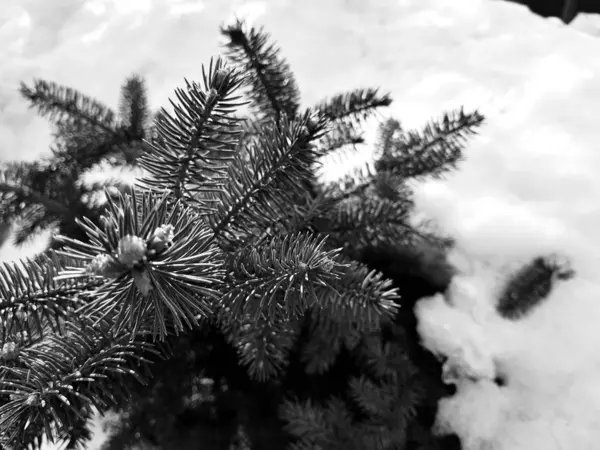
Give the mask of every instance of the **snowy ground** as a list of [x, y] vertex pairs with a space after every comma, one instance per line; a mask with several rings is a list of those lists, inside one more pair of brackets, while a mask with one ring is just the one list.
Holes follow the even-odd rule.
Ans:
[[[0, 41], [10, 43], [0, 49], [0, 155], [4, 158], [34, 159], [45, 152], [50, 140], [45, 122], [29, 111], [13, 90], [19, 81], [40, 77], [71, 85], [115, 106], [121, 80], [134, 70], [147, 77], [152, 107], [161, 106], [184, 77], [198, 77], [201, 64], [218, 52], [218, 25], [235, 13], [257, 19], [278, 40], [293, 67], [307, 105], [325, 96], [360, 86], [379, 86], [392, 92], [395, 102], [390, 112], [409, 126], [418, 126], [431, 116], [461, 105], [480, 108], [488, 123], [472, 141], [460, 171], [443, 181], [418, 186], [418, 209], [457, 239], [461, 253], [455, 258], [463, 276], [456, 281], [460, 308], [468, 312], [460, 318], [481, 335], [469, 344], [479, 346], [486, 358], [502, 363], [511, 381], [502, 391], [486, 383], [462, 384], [458, 397], [443, 406], [454, 419], [446, 424], [460, 432], [467, 450], [596, 449], [600, 436], [600, 389], [594, 385], [600, 377], [600, 287], [598, 282], [600, 231], [600, 192], [597, 111], [600, 100], [600, 23], [580, 16], [569, 29], [557, 21], [537, 18], [520, 5], [490, 0], [380, 0], [373, 7], [361, 0], [322, 0], [254, 2], [127, 1], [5, 0], [0, 17]], [[539, 254], [558, 252], [569, 258], [578, 276], [558, 287], [548, 302], [526, 321], [508, 325], [489, 313], [496, 285], [508, 268]], [[431, 321], [450, 312], [430, 306]], [[13, 249], [2, 249], [1, 258], [10, 259], [19, 254]]]

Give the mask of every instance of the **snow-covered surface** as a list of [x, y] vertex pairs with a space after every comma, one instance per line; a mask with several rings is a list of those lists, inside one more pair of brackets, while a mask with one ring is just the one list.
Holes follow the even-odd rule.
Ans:
[[[162, 106], [183, 77], [199, 77], [201, 64], [219, 52], [217, 26], [233, 14], [252, 16], [278, 40], [296, 74], [306, 104], [357, 86], [379, 86], [392, 92], [395, 102], [389, 112], [409, 126], [419, 126], [431, 116], [461, 105], [480, 108], [488, 120], [478, 137], [472, 140], [460, 170], [445, 180], [417, 186], [419, 214], [438, 220], [441, 228], [456, 238], [460, 249], [453, 257], [461, 272], [452, 291], [456, 306], [452, 312], [437, 299], [426, 299], [420, 306], [423, 329], [435, 347], [436, 325], [460, 326], [463, 345], [470, 348], [474, 369], [486, 373], [492, 360], [503, 368], [510, 383], [502, 390], [487, 382], [461, 384], [458, 397], [444, 403], [439, 423], [455, 429], [463, 437], [466, 450], [595, 449], [600, 441], [600, 390], [594, 386], [600, 375], [600, 287], [596, 279], [600, 265], [600, 177], [598, 106], [600, 102], [600, 21], [592, 17], [578, 18], [571, 27], [536, 17], [521, 5], [491, 0], [382, 0], [370, 5], [362, 0], [320, 0], [257, 2], [229, 1], [218, 2], [158, 1], [5, 0], [0, 16], [0, 52], [0, 156], [33, 160], [45, 151], [50, 140], [46, 124], [27, 108], [14, 90], [18, 81], [41, 77], [78, 88], [115, 106], [120, 82], [134, 70], [147, 77], [152, 107]], [[568, 256], [578, 276], [558, 286], [549, 300], [530, 317], [519, 323], [505, 323], [490, 313], [496, 288], [510, 268], [537, 255], [555, 252]], [[16, 256], [15, 250], [2, 249], [4, 260]]]

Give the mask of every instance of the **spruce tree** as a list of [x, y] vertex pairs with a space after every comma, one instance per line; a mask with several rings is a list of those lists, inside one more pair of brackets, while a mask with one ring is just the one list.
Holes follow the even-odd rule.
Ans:
[[[218, 57], [202, 70], [201, 78], [175, 90], [172, 113], [164, 109], [155, 115], [153, 135], [149, 134], [143, 81], [134, 77], [125, 83], [119, 121], [110, 109], [70, 89], [41, 81], [21, 92], [57, 125], [58, 147], [44, 164], [11, 163], [2, 168], [3, 219], [19, 224], [18, 240], [47, 226], [57, 224], [60, 234], [44, 254], [0, 266], [0, 434], [6, 449], [39, 448], [42, 436], [80, 449], [90, 437], [87, 422], [95, 412], [115, 412], [104, 449], [160, 448], [243, 449], [436, 449], [440, 445], [430, 433], [437, 401], [446, 391], [440, 380], [440, 363], [419, 346], [412, 306], [418, 298], [444, 290], [452, 273], [440, 262], [450, 241], [408, 222], [413, 205], [409, 180], [442, 175], [458, 166], [466, 139], [484, 120], [478, 112], [453, 111], [433, 120], [421, 130], [407, 130], [395, 119], [381, 125], [374, 164], [352, 173], [335, 183], [323, 183], [316, 175], [323, 158], [363, 142], [363, 123], [392, 102], [390, 96], [370, 87], [336, 95], [310, 108], [301, 108], [299, 88], [288, 65], [267, 33], [238, 22], [223, 28], [229, 64]], [[94, 164], [136, 164], [146, 172], [132, 188], [118, 189], [103, 185], [105, 195], [92, 204], [80, 176]]]

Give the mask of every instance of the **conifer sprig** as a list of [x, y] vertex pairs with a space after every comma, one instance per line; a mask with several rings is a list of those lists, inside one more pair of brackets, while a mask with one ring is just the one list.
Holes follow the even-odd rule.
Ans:
[[337, 261], [338, 250], [324, 250], [325, 238], [306, 233], [299, 233], [276, 238], [261, 246], [241, 251], [235, 258], [222, 302], [228, 305], [228, 309], [233, 317], [281, 317], [293, 318], [301, 315], [319, 299], [315, 290], [316, 286], [329, 287], [339, 275], [340, 270], [345, 266]]
[[119, 114], [122, 125], [126, 131], [129, 139], [136, 139], [140, 140], [144, 138], [146, 133], [150, 111], [148, 105], [147, 93], [144, 79], [137, 75], [133, 75], [126, 80], [121, 89], [121, 94], [119, 106]]
[[108, 133], [114, 133], [118, 125], [116, 116], [111, 109], [91, 98], [83, 95], [74, 89], [42, 80], [34, 80], [34, 86], [30, 87], [21, 82], [20, 90], [21, 94], [30, 101], [32, 107], [36, 107], [40, 115], [49, 117], [54, 123], [82, 123], [89, 126], [96, 127]]
[[283, 116], [277, 124], [265, 125], [259, 136], [247, 146], [246, 158], [237, 157], [231, 164], [229, 181], [224, 190], [217, 195], [219, 201], [216, 214], [209, 216], [209, 222], [217, 237], [234, 238], [238, 232], [250, 229], [264, 230], [281, 217], [282, 212], [288, 210], [291, 204], [296, 204], [302, 196], [306, 197], [306, 181], [314, 178], [314, 167], [317, 163], [319, 154], [311, 141], [318, 138], [325, 125], [323, 121], [316, 121], [310, 112], [298, 120], [291, 121]]
[[149, 314], [153, 319], [153, 334], [161, 340], [166, 337], [169, 324], [173, 324], [175, 334], [198, 323], [198, 317], [210, 314], [210, 300], [219, 297], [218, 289], [222, 282], [223, 271], [221, 254], [214, 242], [213, 235], [196, 213], [179, 201], [173, 204], [169, 203], [169, 194], [158, 196], [149, 192], [139, 193], [135, 189], [131, 195], [119, 195], [117, 199], [107, 198], [107, 214], [102, 219], [103, 229], [85, 218], [80, 223], [90, 241], [86, 243], [62, 236], [57, 238], [67, 246], [58, 253], [83, 261], [83, 265], [68, 268], [62, 271], [59, 279], [98, 277], [107, 280], [97, 289], [94, 299], [78, 310], [82, 314], [101, 312], [105, 314], [117, 313], [114, 326], [118, 332], [126, 324], [136, 330]]
[[220, 325], [226, 334], [228, 342], [235, 347], [238, 353], [240, 363], [247, 367], [248, 373], [251, 377], [259, 381], [264, 382], [275, 376], [287, 365], [289, 352], [297, 337], [299, 321], [277, 316], [269, 316], [265, 315], [258, 317], [250, 315], [243, 318], [231, 321]]
[[377, 173], [369, 164], [361, 167], [355, 168], [349, 171], [338, 179], [334, 181], [321, 186], [322, 194], [327, 198], [337, 202], [341, 202], [347, 199], [357, 196], [364, 195], [369, 187], [374, 183]]
[[77, 265], [77, 261], [50, 252], [31, 259], [14, 262], [5, 262], [0, 265], [0, 348], [9, 343], [19, 346], [28, 345], [43, 338], [48, 331], [61, 333], [66, 318], [81, 302], [86, 296], [98, 286], [98, 282], [93, 280], [57, 280], [56, 276], [66, 264]]
[[[38, 165], [29, 163], [9, 163], [0, 168], [0, 199], [2, 206], [2, 222], [13, 222], [23, 214], [30, 215], [22, 218], [25, 223], [29, 217], [30, 221], [40, 220], [45, 223], [51, 222], [66, 217], [73, 218], [73, 214], [67, 205], [57, 200], [51, 185], [46, 184], [43, 191], [38, 191], [29, 185], [35, 173], [42, 168]], [[38, 210], [43, 207], [43, 211]]]
[[145, 353], [150, 352], [160, 356], [159, 352], [144, 340], [142, 336], [136, 338], [127, 332], [116, 334], [106, 333], [106, 322], [94, 327], [84, 321], [82, 330], [82, 322], [65, 324], [66, 330], [65, 336], [52, 335], [36, 345], [21, 350], [12, 364], [0, 366], [0, 396], [8, 396], [8, 401], [0, 404], [0, 428], [4, 431], [0, 443], [25, 444], [21, 439], [29, 436], [28, 429], [37, 428], [52, 442], [58, 437], [68, 436], [72, 424], [91, 416], [93, 408], [103, 412], [114, 403], [128, 395], [126, 378], [132, 377], [141, 383], [149, 375]]
[[[323, 404], [314, 404], [310, 400], [302, 402], [292, 398], [285, 402], [280, 412], [281, 416], [287, 423], [286, 430], [297, 439], [290, 447], [299, 450], [314, 448], [340, 448], [361, 449], [406, 448], [410, 421], [414, 419], [417, 406], [421, 400], [422, 391], [418, 385], [418, 374], [409, 360], [403, 354], [397, 353], [400, 348], [398, 343], [381, 345], [381, 338], [373, 333], [358, 344], [361, 349], [379, 344], [380, 350], [370, 358], [376, 358], [378, 365], [385, 365], [383, 373], [351, 377], [349, 384], [349, 395], [347, 399], [333, 397]], [[338, 339], [333, 345], [340, 344]]]
[[52, 149], [55, 163], [63, 166], [63, 172], [71, 171], [80, 173], [102, 161], [108, 162], [114, 165], [136, 165], [138, 156], [147, 150], [142, 141], [148, 133], [149, 129], [147, 121], [150, 114], [146, 93], [145, 81], [139, 76], [134, 74], [126, 79], [121, 88], [121, 93], [119, 103], [119, 117], [114, 129], [94, 127], [80, 121], [63, 121], [56, 123], [56, 129], [54, 135], [58, 148]]
[[305, 450], [319, 448], [343, 448], [351, 450], [358, 450], [361, 446], [360, 431], [356, 429], [351, 416], [344, 402], [336, 396], [321, 405], [313, 404], [310, 400], [300, 401], [286, 401], [281, 409], [281, 416], [287, 423], [285, 429], [298, 440], [289, 447], [293, 450]]
[[416, 231], [407, 222], [413, 205], [410, 199], [406, 201], [397, 200], [393, 201], [373, 196], [363, 196], [340, 202], [327, 214], [328, 224], [325, 229], [319, 231], [330, 233], [336, 242], [342, 245], [360, 248], [371, 245], [375, 245], [383, 239], [387, 242], [404, 242], [408, 236], [413, 235]]
[[229, 39], [226, 45], [229, 59], [246, 75], [246, 84], [249, 88], [248, 93], [253, 105], [263, 117], [269, 117], [277, 120], [282, 115], [291, 120], [297, 116], [299, 105], [299, 91], [293, 74], [284, 58], [280, 56], [280, 51], [270, 40], [270, 35], [262, 29], [251, 28], [247, 29], [243, 21], [238, 21], [232, 25], [221, 28], [221, 33]]
[[379, 329], [383, 320], [387, 320], [398, 311], [400, 297], [397, 290], [389, 279], [384, 278], [382, 273], [373, 270], [369, 270], [367, 266], [352, 260], [345, 261], [341, 256], [342, 261], [349, 264], [341, 270], [343, 270], [342, 276], [331, 284], [333, 289], [327, 287], [319, 288], [319, 306], [331, 317], [337, 317], [341, 321], [354, 324], [361, 330], [365, 331]]
[[362, 133], [355, 129], [355, 128], [344, 123], [335, 123], [330, 126], [330, 131], [326, 134], [318, 141], [317, 145], [323, 156], [330, 154], [339, 149], [350, 146], [355, 146], [359, 144], [363, 144], [365, 141]]
[[85, 195], [85, 189], [77, 183], [79, 171], [60, 164], [61, 158], [31, 163], [9, 163], [0, 168], [0, 221], [13, 225], [13, 241], [17, 244], [21, 244], [43, 231], [53, 228], [58, 228], [63, 232], [73, 236], [80, 237], [75, 219], [85, 215], [92, 219], [96, 219], [98, 211]]
[[319, 405], [314, 405], [309, 399], [302, 402], [295, 399], [284, 402], [281, 410], [281, 414], [286, 420], [286, 430], [299, 439], [299, 442], [293, 444], [291, 448], [294, 450], [303, 450], [311, 448], [318, 448], [328, 444], [331, 445], [335, 443], [331, 438], [332, 429], [331, 424], [326, 421], [326, 411]]
[[306, 364], [305, 371], [309, 374], [324, 374], [333, 364], [344, 346], [349, 350], [353, 350], [361, 337], [361, 326], [356, 322], [350, 321], [342, 314], [336, 314], [333, 308], [325, 309], [318, 307], [312, 309], [308, 322], [308, 328], [310, 332], [306, 341], [303, 345], [301, 359]]
[[325, 117], [333, 122], [340, 121], [349, 125], [354, 129], [364, 122], [368, 118], [373, 116], [379, 108], [386, 107], [391, 104], [392, 100], [388, 93], [380, 94], [378, 89], [367, 88], [365, 89], [357, 89], [348, 93], [339, 94], [318, 104], [315, 109], [321, 112]]
[[242, 81], [241, 77], [218, 58], [210, 63], [207, 73], [203, 65], [202, 72], [203, 80], [202, 84], [186, 81], [186, 89], [177, 88], [175, 92], [179, 104], [171, 101], [174, 108], [174, 116], [163, 109], [155, 124], [158, 136], [155, 142], [150, 144], [152, 151], [143, 155], [138, 163], [151, 174], [152, 178], [145, 178], [140, 182], [149, 188], [161, 191], [169, 190], [177, 198], [192, 202], [198, 211], [213, 211], [209, 204], [211, 197], [207, 193], [213, 194], [221, 190], [227, 173], [228, 163], [233, 157], [241, 130], [239, 126], [240, 119], [234, 116], [236, 109], [244, 103], [235, 94]]
[[356, 145], [364, 142], [362, 127], [366, 120], [376, 115], [380, 108], [390, 105], [392, 100], [389, 94], [379, 95], [378, 89], [358, 89], [349, 93], [339, 94], [316, 105], [313, 109], [318, 112], [331, 123], [329, 132], [321, 138], [317, 144], [323, 155], [328, 155], [340, 149], [349, 148], [356, 150]]
[[377, 137], [374, 147], [378, 158], [384, 155], [388, 155], [398, 143], [401, 139], [404, 133], [404, 129], [399, 121], [394, 118], [390, 118], [379, 125]]
[[[475, 133], [477, 128], [483, 124], [485, 118], [478, 112], [466, 113], [461, 109], [444, 114], [441, 120], [434, 120], [425, 125], [422, 131], [410, 131], [391, 138], [384, 142], [380, 159], [375, 164], [375, 168], [379, 171], [389, 171], [407, 178], [413, 178], [423, 176], [439, 177], [450, 170], [456, 168], [458, 162], [462, 159], [464, 144], [467, 137]], [[393, 131], [400, 131], [400, 127]]]
[[444, 114], [441, 120], [433, 120], [426, 124], [421, 131], [405, 131], [397, 120], [389, 119], [380, 126], [376, 146], [376, 159], [372, 168], [368, 165], [355, 170], [344, 176], [338, 181], [327, 186], [325, 190], [328, 196], [342, 200], [355, 196], [360, 196], [370, 192], [382, 197], [401, 200], [400, 191], [409, 194], [410, 190], [406, 190], [405, 181], [411, 178], [426, 176], [438, 177], [455, 168], [462, 158], [464, 143], [469, 136], [476, 133], [476, 129], [483, 124], [485, 118], [478, 112], [466, 113], [461, 109]]

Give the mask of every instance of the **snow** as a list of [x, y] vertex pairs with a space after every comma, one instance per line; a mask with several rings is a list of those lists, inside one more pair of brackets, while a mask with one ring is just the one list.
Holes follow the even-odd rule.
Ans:
[[[420, 331], [427, 347], [447, 355], [465, 376], [455, 379], [458, 390], [457, 395], [441, 401], [437, 425], [441, 431], [459, 433], [465, 449], [515, 449], [538, 448], [559, 449], [568, 448], [580, 450], [596, 448], [600, 418], [600, 387], [597, 382], [600, 359], [597, 355], [597, 327], [594, 319], [600, 312], [597, 283], [576, 279], [557, 285], [549, 300], [530, 316], [517, 322], [509, 322], [498, 317], [493, 309], [495, 296], [504, 279], [496, 267], [468, 259], [456, 262], [460, 271], [446, 296], [449, 304], [440, 295], [420, 301], [417, 307]], [[492, 380], [499, 375], [506, 379], [506, 385], [500, 388]], [[476, 382], [468, 380], [466, 376], [478, 378]]]
[[[479, 108], [488, 121], [471, 142], [460, 170], [443, 180], [416, 185], [418, 216], [434, 219], [444, 231], [456, 238], [458, 245], [451, 259], [458, 272], [445, 302], [440, 296], [422, 300], [417, 307], [424, 344], [448, 353], [458, 365], [458, 395], [442, 402], [438, 419], [439, 430], [458, 432], [466, 450], [593, 449], [600, 437], [600, 333], [600, 287], [596, 281], [600, 266], [600, 221], [599, 132], [596, 109], [600, 101], [600, 19], [580, 15], [568, 28], [557, 20], [537, 18], [521, 5], [493, 0], [381, 0], [375, 7], [360, 0], [280, 0], [270, 3], [255, 1], [193, 2], [137, 1], [124, 8], [119, 2], [62, 0], [59, 8], [46, 8], [44, 0], [8, 0], [0, 19], [0, 39], [8, 38], [0, 53], [4, 65], [0, 80], [0, 156], [33, 160], [50, 143], [46, 124], [25, 108], [15, 92], [6, 88], [38, 76], [74, 86], [115, 106], [121, 80], [134, 70], [147, 77], [152, 107], [163, 106], [175, 87], [199, 74], [200, 64], [218, 52], [218, 24], [238, 12], [265, 26], [278, 41], [295, 72], [306, 103], [359, 86], [380, 86], [396, 99], [389, 112], [409, 127], [422, 125], [430, 117], [456, 107]], [[512, 269], [536, 256], [557, 253], [569, 259], [577, 276], [556, 286], [549, 299], [525, 319], [510, 323], [494, 315], [493, 306], [498, 290]], [[508, 383], [500, 388], [489, 380], [500, 371]], [[4, 260], [17, 256], [17, 250], [1, 249]], [[140, 10], [144, 21], [130, 20]], [[357, 161], [370, 159], [367, 150]], [[460, 373], [480, 379], [471, 382]]]

